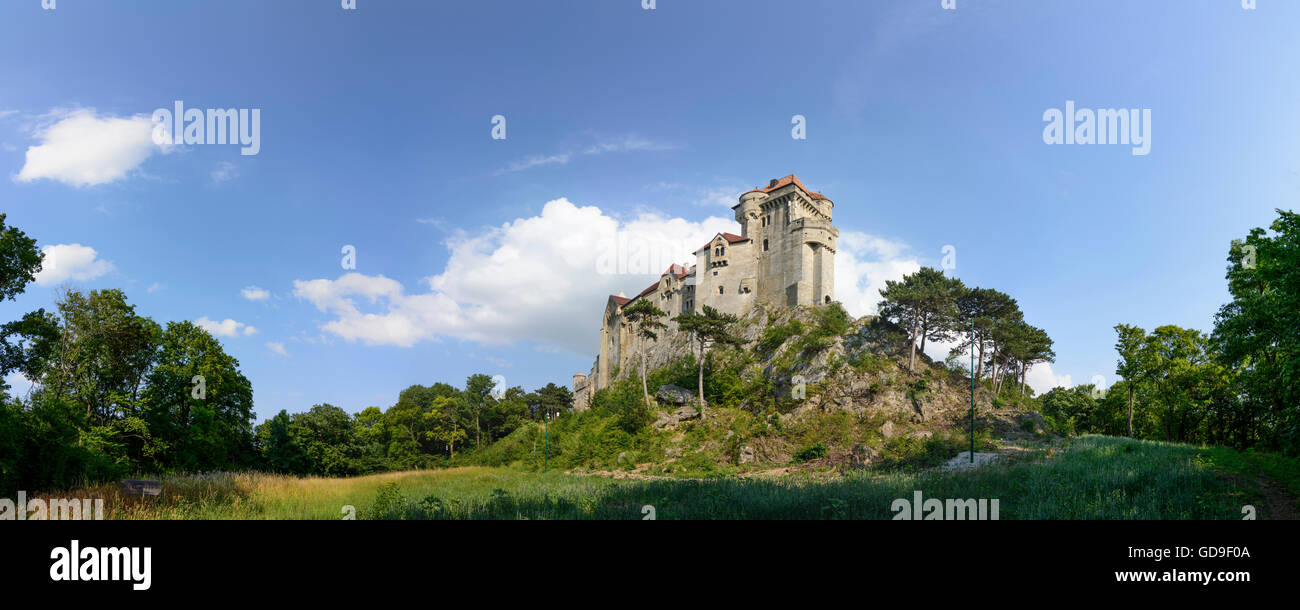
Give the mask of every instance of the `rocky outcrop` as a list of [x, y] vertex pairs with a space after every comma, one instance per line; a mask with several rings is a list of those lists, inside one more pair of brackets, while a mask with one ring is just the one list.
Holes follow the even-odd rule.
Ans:
[[658, 400], [665, 403], [676, 405], [683, 405], [691, 402], [696, 399], [696, 395], [689, 390], [675, 385], [667, 384], [659, 387], [655, 395]]
[[655, 428], [660, 429], [675, 427], [682, 422], [698, 418], [700, 415], [699, 411], [693, 407], [685, 406], [677, 409], [669, 413], [660, 414], [659, 418], [654, 423]]

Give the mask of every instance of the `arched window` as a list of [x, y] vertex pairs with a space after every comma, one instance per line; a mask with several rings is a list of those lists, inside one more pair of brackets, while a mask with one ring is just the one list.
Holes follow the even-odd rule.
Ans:
[[824, 298], [825, 305], [826, 304], [830, 304], [831, 300], [831, 297], [828, 295], [827, 294]]

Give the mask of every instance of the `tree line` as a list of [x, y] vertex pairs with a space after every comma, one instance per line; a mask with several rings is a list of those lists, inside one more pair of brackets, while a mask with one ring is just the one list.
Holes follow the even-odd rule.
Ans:
[[988, 386], [998, 395], [1015, 386], [1019, 395], [1026, 395], [1026, 375], [1035, 364], [1056, 361], [1052, 340], [1043, 329], [1028, 324], [1015, 299], [995, 289], [966, 286], [961, 279], [946, 277], [940, 270], [924, 267], [900, 280], [889, 280], [880, 292], [883, 299], [878, 306], [878, 314], [903, 329], [908, 337], [908, 371], [914, 371], [917, 349], [924, 353], [927, 342], [959, 342], [950, 350], [949, 361], [961, 366], [960, 356], [974, 353], [974, 374], [977, 379], [988, 381]]
[[1300, 215], [1279, 209], [1270, 229], [1254, 228], [1244, 240], [1235, 240], [1228, 249], [1226, 277], [1231, 300], [1217, 311], [1211, 333], [1164, 324], [1149, 331], [1136, 325], [1116, 324], [1117, 373], [1122, 379], [1104, 391], [1090, 386], [1054, 390], [1043, 396], [1043, 414], [1054, 418], [1063, 429], [1173, 441], [1227, 445], [1238, 448], [1255, 447], [1300, 455]]
[[[573, 399], [568, 389], [550, 384], [531, 393], [519, 388], [495, 388], [489, 375], [471, 375], [462, 389], [444, 383], [406, 388], [391, 408], [370, 407], [352, 416], [330, 404], [317, 405], [302, 413], [282, 412], [255, 427], [252, 385], [214, 335], [188, 321], [160, 323], [138, 314], [121, 289], [65, 290], [50, 312], [42, 308], [0, 326], [0, 492], [63, 488], [136, 474], [256, 469], [298, 474], [342, 475], [442, 464], [462, 450], [485, 446], [527, 422], [567, 410]], [[0, 301], [15, 299], [42, 269], [42, 254], [33, 238], [7, 223], [0, 213]], [[18, 372], [33, 384], [30, 390], [19, 396], [2, 379]]]

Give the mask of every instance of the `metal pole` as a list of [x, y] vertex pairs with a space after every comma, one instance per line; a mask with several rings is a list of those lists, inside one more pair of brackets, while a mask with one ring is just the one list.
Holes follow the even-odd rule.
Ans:
[[974, 421], [975, 399], [975, 375], [976, 371], [975, 364], [975, 342], [974, 329], [975, 320], [972, 316], [971, 323], [971, 339], [970, 343], [971, 359], [971, 366], [970, 370], [971, 378], [971, 397], [970, 420], [970, 463], [973, 464], [974, 460]]
[[548, 410], [544, 417], [544, 473], [546, 473], [548, 469], [549, 448], [548, 439], [548, 427], [550, 415]]

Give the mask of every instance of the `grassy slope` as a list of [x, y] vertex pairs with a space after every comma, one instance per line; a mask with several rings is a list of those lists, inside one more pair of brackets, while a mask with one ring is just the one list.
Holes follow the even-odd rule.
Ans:
[[926, 498], [999, 498], [1001, 519], [1240, 519], [1243, 504], [1256, 504], [1263, 519], [1272, 516], [1256, 483], [1262, 474], [1276, 481], [1294, 515], [1300, 460], [1172, 444], [1090, 436], [1072, 440], [1066, 451], [1043, 451], [1019, 461], [963, 473], [919, 472], [859, 473], [822, 480], [804, 477], [628, 480], [478, 467], [396, 473], [346, 479], [298, 478], [251, 474], [166, 480], [166, 496], [141, 502], [120, 498], [110, 486], [50, 495], [57, 497], [109, 497], [109, 518], [207, 518], [338, 519], [344, 504], [356, 506], [360, 517], [487, 519], [641, 519], [643, 505], [653, 505], [658, 519], [753, 519], [892, 518], [891, 504], [895, 498], [911, 499], [914, 490], [921, 490]]

